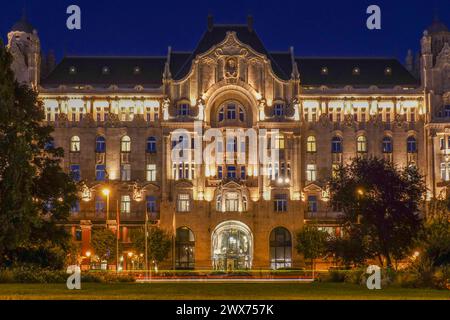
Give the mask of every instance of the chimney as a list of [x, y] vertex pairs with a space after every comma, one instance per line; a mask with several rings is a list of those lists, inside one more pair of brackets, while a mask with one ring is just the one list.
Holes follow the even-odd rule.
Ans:
[[214, 21], [213, 16], [212, 14], [209, 14], [207, 18], [207, 27], [208, 31], [212, 31], [214, 25]]
[[253, 32], [253, 26], [254, 20], [252, 15], [248, 15], [247, 18], [247, 22], [248, 30], [251, 32]]

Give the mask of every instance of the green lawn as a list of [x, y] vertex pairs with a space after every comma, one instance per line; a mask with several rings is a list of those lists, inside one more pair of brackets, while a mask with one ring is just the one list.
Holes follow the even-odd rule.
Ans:
[[363, 299], [445, 299], [450, 300], [450, 290], [442, 290], [390, 288], [372, 291], [359, 286], [341, 283], [316, 283], [312, 284], [300, 283], [176, 283], [165, 283], [143, 284], [135, 283], [105, 284], [87, 283], [82, 285], [82, 290], [69, 291], [64, 284], [0, 284], [0, 299], [97, 299], [145, 299], [149, 300], [156, 299], [174, 300], [193, 299], [237, 299], [242, 300], [261, 299], [293, 299], [297, 300], [304, 299], [314, 299], [318, 300], [333, 299], [348, 299], [352, 300]]

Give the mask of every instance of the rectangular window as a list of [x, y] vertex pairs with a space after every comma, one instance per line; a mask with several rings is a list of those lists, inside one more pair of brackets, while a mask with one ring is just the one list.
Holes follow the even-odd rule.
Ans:
[[234, 166], [228, 166], [227, 169], [227, 177], [231, 179], [237, 178], [236, 177], [236, 167]]
[[146, 199], [146, 203], [147, 213], [153, 213], [157, 211], [156, 206], [156, 198], [153, 196], [147, 196]]
[[246, 168], [245, 166], [241, 166], [240, 173], [242, 181], [243, 180], [247, 179], [246, 178]]
[[96, 165], [96, 181], [105, 181], [106, 175], [106, 170], [105, 165]]
[[189, 105], [187, 104], [180, 104], [178, 107], [178, 115], [181, 116], [189, 116]]
[[287, 210], [287, 195], [285, 194], [277, 194], [276, 196], [275, 194], [274, 207], [274, 211], [277, 212], [286, 212]]
[[177, 204], [177, 211], [180, 212], [189, 212], [190, 210], [190, 199], [189, 194], [180, 194], [178, 195]]
[[313, 212], [313, 213], [317, 212], [317, 197], [315, 196], [308, 196], [308, 212]]
[[121, 167], [121, 180], [124, 181], [130, 181], [131, 179], [131, 165], [129, 164], [123, 164]]
[[70, 168], [70, 174], [73, 180], [77, 182], [79, 182], [81, 179], [80, 165], [71, 165]]
[[97, 196], [95, 200], [95, 212], [97, 215], [105, 213], [105, 201], [103, 197], [101, 196]]
[[450, 162], [445, 162], [441, 163], [441, 179], [444, 181], [450, 181]]
[[316, 181], [316, 165], [314, 164], [309, 164], [307, 165], [306, 174], [306, 178], [308, 182], [311, 182]]
[[147, 165], [146, 174], [146, 178], [148, 182], [152, 182], [156, 181], [156, 165], [154, 164], [149, 164]]
[[121, 213], [129, 214], [131, 211], [131, 197], [128, 195], [124, 195], [122, 196], [121, 197]]
[[218, 166], [217, 176], [220, 180], [221, 179], [223, 178], [223, 168], [222, 166]]

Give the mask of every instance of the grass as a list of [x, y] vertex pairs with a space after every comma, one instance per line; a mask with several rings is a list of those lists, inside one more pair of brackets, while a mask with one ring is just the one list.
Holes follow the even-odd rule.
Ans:
[[450, 290], [414, 289], [397, 288], [391, 287], [380, 290], [369, 290], [360, 286], [342, 283], [315, 283], [311, 284], [301, 283], [155, 283], [151, 284], [127, 283], [108, 284], [90, 283], [84, 283], [81, 290], [68, 290], [64, 284], [0, 284], [0, 299], [18, 299], [22, 300], [26, 299], [75, 300], [108, 300], [121, 299], [144, 300], [205, 300], [209, 299], [216, 300], [275, 300], [279, 299], [306, 300], [333, 300], [337, 299], [348, 300], [403, 300], [407, 299], [418, 300], [450, 300]]

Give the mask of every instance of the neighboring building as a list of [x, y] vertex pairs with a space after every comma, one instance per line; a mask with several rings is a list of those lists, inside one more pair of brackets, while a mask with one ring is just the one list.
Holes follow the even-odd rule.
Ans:
[[[292, 48], [286, 52], [268, 52], [254, 30], [251, 17], [246, 25], [215, 25], [209, 16], [207, 29], [193, 52], [176, 52], [169, 49], [166, 57], [66, 57], [52, 70], [51, 57], [46, 59], [46, 77], [39, 82], [39, 39], [35, 30], [23, 18], [8, 35], [8, 45], [15, 58], [13, 67], [19, 81], [32, 84], [38, 91], [45, 108], [47, 121], [55, 127], [55, 144], [65, 149], [64, 169], [84, 185], [82, 200], [73, 210], [70, 226], [74, 235], [83, 245], [83, 253], [89, 250], [90, 230], [97, 227], [117, 228], [116, 209], [120, 212], [120, 241], [129, 242], [131, 229], [143, 226], [147, 212], [151, 223], [161, 226], [176, 238], [175, 250], [167, 263], [179, 268], [209, 268], [224, 269], [299, 267], [301, 260], [295, 249], [295, 234], [306, 223], [316, 221], [329, 232], [340, 234], [335, 212], [329, 206], [325, 182], [337, 166], [357, 156], [365, 157], [371, 155], [383, 157], [402, 166], [417, 165], [426, 177], [430, 197], [443, 195], [450, 179], [450, 32], [441, 22], [435, 22], [423, 35], [420, 60], [415, 63], [410, 51], [405, 67], [394, 58], [304, 58], [295, 56]], [[194, 134], [194, 121], [200, 121], [203, 129], [252, 128], [261, 133], [263, 129], [279, 129], [281, 134], [270, 137], [280, 152], [280, 159], [271, 165], [227, 163], [222, 165], [196, 164], [191, 160], [180, 163], [172, 161], [172, 137], [176, 129], [185, 128]], [[184, 151], [193, 156], [199, 148], [198, 139], [186, 142]], [[110, 189], [109, 211], [102, 191], [106, 186]], [[237, 149], [235, 143], [223, 140], [221, 148]], [[419, 81], [413, 75], [414, 71], [421, 75]]]

